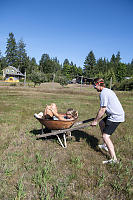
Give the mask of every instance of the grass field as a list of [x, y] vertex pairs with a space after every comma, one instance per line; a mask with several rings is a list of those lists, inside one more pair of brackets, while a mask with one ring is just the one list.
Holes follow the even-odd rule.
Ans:
[[115, 146], [116, 153], [120, 163], [116, 165], [103, 165], [101, 161], [108, 159], [109, 155], [105, 152], [98, 149], [97, 145], [102, 142], [99, 127], [90, 127], [72, 132], [72, 138], [68, 138], [67, 143], [68, 147], [64, 149], [59, 145], [56, 137], [51, 137], [47, 139], [36, 139], [36, 135], [41, 133], [41, 124], [33, 117], [34, 113], [38, 113], [44, 110], [46, 104], [56, 103], [60, 112], [65, 112], [67, 108], [71, 107], [79, 111], [79, 120], [84, 120], [95, 116], [99, 107], [99, 97], [97, 92], [89, 86], [81, 87], [78, 85], [69, 85], [64, 88], [57, 84], [47, 83], [36, 87], [0, 86], [0, 199], [3, 200], [86, 200], [129, 200], [133, 199], [133, 113], [133, 92], [116, 92], [122, 104], [126, 114], [126, 122], [121, 123], [113, 135], [112, 140]]

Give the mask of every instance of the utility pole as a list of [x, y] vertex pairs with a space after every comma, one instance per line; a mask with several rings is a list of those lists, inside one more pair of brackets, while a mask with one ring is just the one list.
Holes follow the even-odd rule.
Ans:
[[54, 82], [55, 78], [55, 72], [53, 75], [53, 81], [51, 82]]
[[25, 69], [24, 80], [24, 87], [26, 84], [26, 71]]
[[82, 86], [83, 80], [83, 76], [81, 76], [81, 88]]
[[110, 79], [110, 90], [112, 87], [112, 76]]

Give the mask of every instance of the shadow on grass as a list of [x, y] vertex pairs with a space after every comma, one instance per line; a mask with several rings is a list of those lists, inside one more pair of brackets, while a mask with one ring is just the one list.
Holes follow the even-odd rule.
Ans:
[[[34, 129], [29, 132], [34, 135], [36, 135], [34, 136], [41, 135], [42, 133], [42, 129], [37, 129], [39, 130]], [[45, 137], [41, 138], [37, 138], [36, 140], [43, 140], [54, 139], [57, 137], [54, 135], [52, 136], [48, 136], [46, 139]], [[52, 131], [46, 128], [43, 129], [43, 134], [48, 133], [52, 133], [50, 132]]]
[[98, 151], [97, 147], [98, 145], [99, 140], [94, 136], [93, 135], [89, 135], [89, 134], [83, 131], [79, 130], [76, 130], [72, 132], [72, 135], [76, 138], [74, 139], [78, 142], [80, 142], [80, 140], [81, 138], [85, 140], [87, 141], [85, 142], [87, 142], [90, 147], [91, 145], [91, 149], [92, 148], [96, 151]]
[[[43, 134], [42, 133], [42, 129], [37, 129], [39, 130], [34, 129], [30, 131], [30, 133], [36, 136], [37, 135]], [[44, 130], [43, 128], [43, 133], [46, 133], [51, 132], [49, 130], [45, 128]]]
[[86, 140], [87, 144], [93, 149], [97, 152], [99, 152], [104, 156], [108, 158], [109, 158], [107, 154], [100, 149], [98, 147], [99, 141], [95, 136], [91, 135], [90, 135], [84, 131], [78, 130], [76, 130], [72, 132], [72, 136], [74, 136], [76, 141], [79, 142], [80, 142], [80, 140], [81, 138], [85, 140]]
[[[74, 130], [76, 131], [72, 131], [72, 135], [75, 139], [77, 142], [81, 142], [80, 141], [81, 138], [85, 140], [86, 140], [87, 144], [93, 149], [98, 152], [99, 150], [103, 155], [103, 153], [98, 147], [99, 140], [94, 136], [92, 135], [90, 135], [84, 131], [78, 130]], [[40, 134], [42, 133], [42, 129], [37, 129], [39, 130], [33, 129], [35, 130], [31, 130], [30, 133], [35, 135], [35, 136]], [[54, 134], [53, 136], [49, 136], [46, 138], [37, 138], [37, 140], [42, 140], [55, 139], [56, 137]], [[44, 130], [43, 128], [43, 133], [50, 133], [50, 130], [45, 128]], [[59, 135], [62, 136], [62, 134]]]

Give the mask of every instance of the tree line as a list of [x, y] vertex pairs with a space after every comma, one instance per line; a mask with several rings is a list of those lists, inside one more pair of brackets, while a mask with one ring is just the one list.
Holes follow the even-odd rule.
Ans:
[[113, 83], [121, 83], [125, 78], [126, 77], [132, 77], [133, 75], [133, 58], [131, 62], [131, 63], [126, 64], [126, 63], [121, 62], [120, 52], [118, 51], [117, 55], [113, 54], [112, 56], [110, 60], [109, 60], [105, 58], [100, 58], [96, 60], [96, 58], [93, 51], [90, 51], [86, 57], [84, 62], [84, 66], [83, 67], [79, 66], [77, 67], [71, 60], [71, 62], [66, 58], [63, 63], [60, 63], [57, 57], [51, 58], [50, 57], [47, 53], [43, 53], [38, 64], [37, 63], [35, 58], [30, 58], [27, 54], [26, 49], [26, 45], [22, 39], [20, 39], [17, 43], [14, 35], [11, 31], [8, 38], [7, 39], [6, 47], [5, 56], [3, 56], [1, 50], [0, 53], [0, 74], [2, 74], [2, 69], [8, 66], [13, 66], [17, 68], [24, 74], [26, 70], [27, 78], [30, 80], [37, 83], [53, 81], [58, 82], [65, 82], [70, 81], [74, 78], [79, 76], [83, 76], [87, 78], [91, 78], [102, 77], [108, 82], [112, 76]]

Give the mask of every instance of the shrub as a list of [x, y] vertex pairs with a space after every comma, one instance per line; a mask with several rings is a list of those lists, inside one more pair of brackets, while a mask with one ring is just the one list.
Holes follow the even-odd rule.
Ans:
[[57, 82], [62, 86], [68, 85], [68, 79], [66, 77], [62, 76], [61, 76], [57, 78], [56, 81]]
[[32, 82], [34, 83], [34, 87], [37, 85], [35, 84], [39, 84], [40, 85], [43, 81], [44, 77], [42, 73], [38, 71], [35, 71], [33, 70], [29, 77]]
[[112, 89], [123, 91], [129, 91], [133, 90], [133, 77], [132, 79], [124, 80], [120, 83], [116, 83], [113, 87]]
[[3, 76], [1, 74], [0, 76], [0, 80], [3, 80]]
[[10, 86], [16, 86], [18, 84], [14, 83], [11, 83]]

